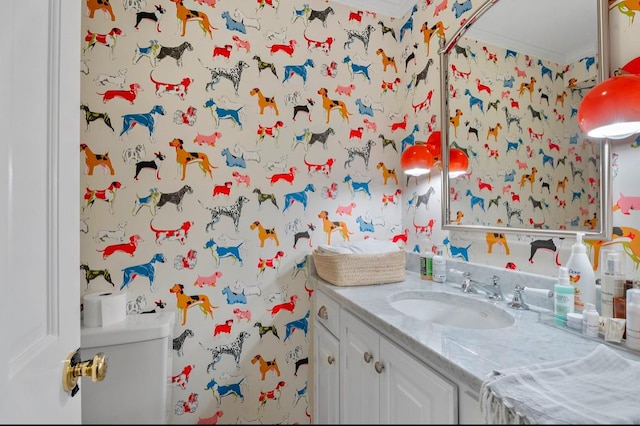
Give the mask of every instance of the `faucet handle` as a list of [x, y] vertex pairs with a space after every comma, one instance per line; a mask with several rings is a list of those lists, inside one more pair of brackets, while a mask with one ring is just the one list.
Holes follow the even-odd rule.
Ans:
[[528, 310], [529, 306], [525, 303], [522, 297], [525, 287], [520, 285], [516, 285], [514, 291], [512, 301], [507, 304], [507, 306], [513, 309], [522, 310]]

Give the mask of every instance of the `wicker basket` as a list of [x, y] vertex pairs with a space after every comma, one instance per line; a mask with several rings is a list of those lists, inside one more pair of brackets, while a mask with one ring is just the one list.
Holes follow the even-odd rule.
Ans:
[[317, 273], [324, 280], [336, 286], [353, 286], [391, 283], [403, 281], [405, 277], [406, 253], [401, 249], [396, 252], [375, 254], [341, 254], [321, 252], [317, 250], [313, 250], [313, 259]]

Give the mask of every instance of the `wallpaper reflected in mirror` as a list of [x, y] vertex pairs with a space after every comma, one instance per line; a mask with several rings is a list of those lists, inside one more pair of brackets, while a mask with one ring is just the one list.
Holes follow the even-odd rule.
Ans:
[[[574, 51], [568, 64], [558, 57], [551, 59], [538, 57], [526, 52], [536, 51], [543, 55], [545, 49], [500, 46], [469, 37], [478, 33], [471, 30], [482, 20], [482, 15], [457, 41], [446, 55], [446, 87], [441, 88], [446, 97], [444, 112], [447, 116], [447, 143], [466, 152], [470, 159], [468, 173], [448, 181], [449, 207], [445, 222], [451, 229], [474, 228], [485, 230], [492, 227], [513, 231], [556, 232], [601, 232], [603, 216], [602, 201], [603, 149], [601, 140], [589, 139], [579, 131], [576, 116], [581, 99], [599, 78], [597, 48], [591, 55], [581, 56]], [[495, 3], [491, 8], [505, 7], [513, 2], [503, 0]], [[597, 40], [596, 25], [593, 21], [593, 38]], [[596, 0], [583, 3], [596, 7]], [[571, 31], [568, 24], [563, 31]]]

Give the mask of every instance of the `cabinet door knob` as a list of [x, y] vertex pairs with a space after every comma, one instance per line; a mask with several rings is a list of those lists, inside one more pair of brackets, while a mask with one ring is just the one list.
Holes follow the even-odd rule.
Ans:
[[324, 305], [320, 307], [318, 311], [318, 317], [324, 320], [326, 320], [328, 319], [328, 315], [326, 305], [325, 307]]
[[364, 360], [366, 363], [370, 363], [373, 358], [373, 355], [368, 352], [365, 352], [364, 355]]
[[334, 356], [330, 355], [327, 357], [327, 361], [329, 365], [332, 365], [335, 361], [335, 360]]
[[384, 369], [384, 365], [380, 361], [376, 361], [375, 364], [374, 368], [378, 374], [382, 373], [383, 369]]

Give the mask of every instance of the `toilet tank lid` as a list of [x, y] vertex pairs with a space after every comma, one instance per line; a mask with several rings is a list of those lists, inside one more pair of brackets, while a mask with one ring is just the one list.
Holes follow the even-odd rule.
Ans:
[[88, 348], [107, 346], [145, 341], [165, 338], [170, 335], [175, 321], [175, 314], [172, 312], [163, 312], [159, 314], [144, 314], [128, 315], [124, 321], [105, 327], [81, 327], [81, 347]]

